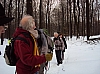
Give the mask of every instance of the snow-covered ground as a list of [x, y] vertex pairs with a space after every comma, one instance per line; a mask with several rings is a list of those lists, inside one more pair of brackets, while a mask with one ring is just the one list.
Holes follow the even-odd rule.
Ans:
[[[88, 44], [85, 41], [84, 43], [85, 39], [83, 41], [83, 38], [77, 39], [76, 41], [76, 38], [71, 38], [73, 39], [67, 40], [68, 49], [66, 49], [65, 54], [65, 58], [63, 62], [64, 63], [58, 66], [57, 65], [56, 59], [55, 52], [54, 52], [52, 61], [49, 63], [50, 67], [46, 74], [100, 74], [100, 41], [94, 41], [97, 43], [90, 42], [92, 43]], [[0, 47], [0, 51], [2, 51], [2, 55], [0, 55], [0, 74], [14, 74], [15, 70], [15, 67], [11, 67], [7, 65], [6, 65], [5, 61], [3, 57], [4, 52], [4, 48], [7, 43], [7, 40], [4, 40], [4, 45], [1, 45]]]

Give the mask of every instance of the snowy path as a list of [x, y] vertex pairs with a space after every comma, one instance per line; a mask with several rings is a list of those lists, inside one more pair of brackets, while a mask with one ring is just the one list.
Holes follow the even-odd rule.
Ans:
[[[52, 61], [50, 63], [50, 67], [46, 74], [100, 74], [100, 41], [95, 44], [93, 44], [91, 45], [84, 42], [82, 42], [84, 41], [80, 39], [76, 40], [75, 39], [67, 41], [68, 47], [68, 48], [65, 53], [65, 58], [63, 62], [64, 63], [58, 66], [57, 65], [56, 61], [55, 52], [54, 52]], [[7, 65], [6, 65], [5, 61], [3, 57], [4, 49], [5, 46], [7, 41], [5, 41], [5, 45], [3, 46], [0, 45], [0, 51], [2, 51], [2, 55], [0, 55], [0, 74], [14, 74], [15, 68], [16, 67], [11, 67]]]
[[63, 64], [59, 66], [56, 65], [55, 53], [54, 56], [54, 57], [52, 61], [51, 60], [51, 65], [50, 70], [46, 73], [49, 74], [100, 74], [100, 69], [99, 71], [100, 67], [100, 43], [97, 43], [97, 45], [93, 44], [93, 45], [88, 44], [80, 40], [78, 42], [78, 40], [76, 41], [68, 41], [68, 48], [65, 53], [65, 59]]

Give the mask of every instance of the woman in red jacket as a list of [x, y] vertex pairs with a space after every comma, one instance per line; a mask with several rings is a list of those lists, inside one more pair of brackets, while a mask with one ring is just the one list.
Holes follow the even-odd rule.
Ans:
[[24, 41], [20, 40], [16, 40], [14, 44], [14, 48], [15, 50], [14, 52], [16, 56], [17, 61], [16, 66], [16, 68], [17, 74], [37, 74], [35, 73], [39, 70], [40, 64], [41, 64], [47, 61], [50, 61], [52, 58], [52, 54], [41, 55], [41, 57], [38, 53], [38, 50], [35, 39], [36, 38], [38, 37], [38, 33], [35, 29], [34, 31], [35, 25], [35, 23], [32, 17], [32, 16], [27, 15], [25, 16], [24, 16], [20, 22], [20, 27], [16, 29], [16, 30], [13, 36], [16, 37], [21, 37], [25, 39], [28, 43], [27, 43]]

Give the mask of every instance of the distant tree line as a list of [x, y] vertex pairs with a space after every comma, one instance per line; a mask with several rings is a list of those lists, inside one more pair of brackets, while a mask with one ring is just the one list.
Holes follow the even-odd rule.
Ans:
[[81, 36], [87, 36], [87, 39], [89, 39], [89, 37], [95, 35], [99, 35], [100, 33], [100, 4], [99, 0], [1, 0], [1, 2], [3, 5], [5, 9], [6, 15], [10, 17], [14, 17], [15, 19], [10, 23], [8, 23], [12, 25], [7, 26], [8, 28], [6, 32], [5, 37], [10, 38], [12, 37], [12, 35], [16, 28], [17, 27], [19, 26], [19, 23], [23, 15], [26, 14], [32, 15], [36, 23], [36, 26], [39, 28], [43, 28], [47, 29], [48, 32], [50, 36], [53, 36], [53, 34], [55, 31], [59, 31], [66, 36], [69, 36], [71, 39], [73, 36], [77, 36], [78, 39], [80, 35]]

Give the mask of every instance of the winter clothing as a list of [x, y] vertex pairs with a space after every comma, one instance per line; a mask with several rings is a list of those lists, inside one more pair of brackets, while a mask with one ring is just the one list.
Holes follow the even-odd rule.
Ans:
[[[38, 31], [39, 37], [37, 38], [37, 42], [40, 54], [43, 55], [41, 54], [45, 54], [49, 52], [50, 52], [52, 46], [53, 46], [52, 42], [53, 43], [50, 38], [46, 35], [45, 34], [43, 30], [44, 29], [35, 29]], [[39, 74], [44, 74], [44, 69], [46, 65], [45, 64], [45, 63], [41, 64], [40, 67]], [[49, 54], [47, 55], [46, 56], [46, 60], [49, 61], [53, 58], [52, 57], [52, 54]], [[48, 55], [50, 55], [51, 57], [48, 57]], [[50, 47], [50, 48], [49, 49], [49, 47]], [[53, 49], [52, 50], [53, 52]], [[49, 58], [49, 59], [48, 60], [48, 58]]]
[[66, 41], [64, 37], [62, 37], [63, 43], [64, 41], [64, 46], [65, 46], [63, 51], [64, 53], [66, 48], [67, 50], [67, 45]]
[[0, 4], [0, 26], [5, 26], [3, 25], [13, 20], [15, 18], [6, 17], [5, 13], [5, 9], [3, 7], [1, 3]]
[[59, 38], [54, 38], [55, 50], [64, 50], [64, 45], [63, 40], [58, 37]]
[[64, 50], [62, 52], [62, 60], [64, 60], [64, 53], [66, 48], [67, 50], [67, 44], [65, 39], [62, 35], [62, 39], [64, 43]]
[[[16, 68], [17, 74], [33, 74], [39, 70], [39, 64], [43, 64], [41, 63], [46, 62], [46, 60], [45, 55], [43, 55], [39, 56], [38, 53], [36, 48], [37, 48], [32, 36], [31, 36], [30, 32], [27, 31], [22, 29], [23, 28], [17, 28], [13, 36], [15, 37], [20, 36], [26, 39], [29, 43], [29, 45], [23, 41], [19, 40], [16, 40], [14, 46], [15, 51], [14, 52], [16, 56], [17, 61], [18, 60], [16, 64]], [[25, 33], [25, 35], [22, 34]], [[33, 47], [35, 46], [35, 48]], [[35, 49], [36, 49], [35, 51], [34, 49]]]
[[45, 54], [46, 60], [47, 61], [51, 61], [52, 59], [53, 54], [51, 53], [47, 53], [49, 54]]
[[55, 50], [57, 62], [58, 65], [62, 63], [61, 54], [61, 50]]
[[[48, 47], [48, 46], [45, 35], [43, 33], [43, 29], [37, 29], [36, 27], [37, 32], [38, 30], [39, 37], [37, 38], [37, 42], [39, 50], [40, 55], [45, 54], [47, 53]], [[39, 74], [44, 74], [44, 71], [45, 63], [42, 63], [40, 66]]]
[[40, 54], [46, 54], [48, 51], [48, 47], [47, 40], [43, 32], [43, 29], [38, 29], [39, 37], [37, 39], [38, 46], [39, 48]]
[[55, 50], [57, 62], [57, 66], [58, 65], [62, 63], [61, 54], [61, 50], [62, 52], [64, 48], [64, 44], [62, 40], [63, 39], [61, 39], [58, 37], [53, 39], [55, 46]]

